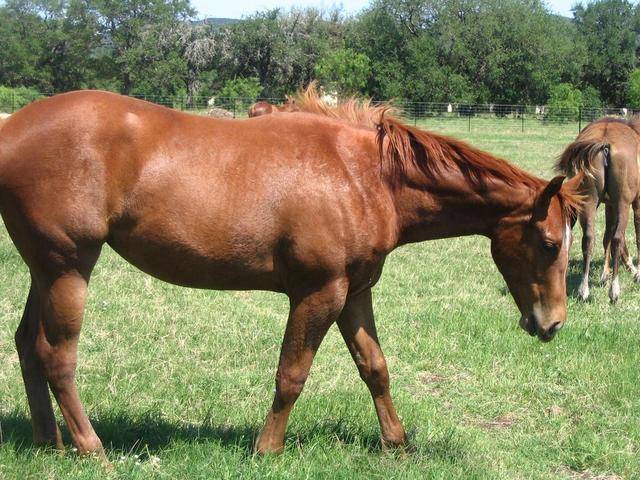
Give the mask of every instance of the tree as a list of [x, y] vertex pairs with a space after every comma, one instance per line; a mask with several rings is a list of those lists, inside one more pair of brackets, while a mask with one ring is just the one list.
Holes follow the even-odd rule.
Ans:
[[102, 41], [109, 54], [103, 57], [103, 75], [118, 78], [120, 91], [126, 94], [134, 92], [137, 83], [138, 92], [148, 93], [149, 76], [160, 82], [156, 93], [165, 94], [175, 93], [174, 71], [185, 67], [174, 50], [163, 48], [159, 53], [155, 51], [161, 32], [165, 33], [174, 29], [181, 23], [189, 20], [194, 13], [188, 0], [91, 0], [95, 6]]
[[566, 83], [561, 83], [551, 88], [550, 95], [548, 102], [548, 107], [547, 118], [551, 121], [559, 121], [574, 120], [578, 118], [579, 112], [583, 104], [582, 93], [577, 88], [570, 84]]
[[640, 109], [640, 68], [636, 68], [630, 73], [628, 84], [629, 84], [628, 93], [631, 108]]
[[371, 72], [370, 60], [365, 54], [359, 53], [347, 48], [342, 48], [327, 53], [315, 66], [315, 73], [319, 80], [326, 86], [335, 91], [342, 97], [350, 96], [358, 93], [362, 93], [364, 87]]
[[601, 0], [584, 6], [579, 3], [574, 10], [574, 21], [587, 49], [583, 78], [586, 83], [591, 85], [598, 90], [602, 99], [610, 105], [621, 106], [626, 104], [629, 98], [627, 92], [626, 84], [629, 74], [636, 64], [636, 37], [640, 32], [634, 7], [628, 0]]
[[276, 9], [259, 12], [242, 21], [222, 28], [216, 42], [220, 52], [216, 64], [222, 73], [218, 83], [238, 77], [254, 77], [258, 79], [263, 88], [261, 97], [281, 97], [307, 84], [314, 79], [314, 68], [318, 60], [340, 44], [341, 28], [341, 19], [338, 12], [334, 11], [324, 14], [314, 9], [283, 11]]
[[9, 0], [4, 8], [0, 10], [0, 82], [9, 85], [24, 85], [33, 86], [43, 91], [62, 91], [87, 87], [91, 85], [93, 66], [92, 52], [98, 45], [95, 18], [86, 0]]

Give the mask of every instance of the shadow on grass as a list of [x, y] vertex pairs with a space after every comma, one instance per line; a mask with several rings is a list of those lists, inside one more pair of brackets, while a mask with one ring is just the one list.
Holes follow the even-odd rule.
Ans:
[[[125, 413], [111, 413], [92, 420], [92, 424], [101, 439], [106, 450], [127, 453], [136, 453], [142, 450], [152, 453], [166, 447], [174, 441], [195, 443], [212, 441], [250, 453], [258, 431], [248, 426], [237, 428], [224, 426], [183, 424], [170, 422], [152, 414], [133, 417]], [[16, 451], [34, 450], [30, 419], [21, 413], [0, 414], [0, 425], [3, 436], [2, 443], [14, 445]], [[62, 427], [65, 445], [70, 447], [71, 441], [66, 428]]]
[[[167, 421], [152, 414], [136, 416], [115, 412], [92, 419], [92, 423], [108, 453], [141, 454], [152, 454], [162, 450], [174, 442], [194, 443], [215, 442], [226, 448], [237, 450], [247, 457], [253, 455], [253, 446], [259, 432], [259, 428], [252, 426], [244, 426], [212, 425], [205, 423], [201, 425], [185, 424]], [[379, 434], [373, 431], [364, 431], [342, 421], [329, 421], [313, 425], [303, 430], [297, 430], [288, 435], [285, 441], [286, 447], [311, 445], [328, 438], [332, 439], [341, 444], [359, 447], [372, 452], [382, 451], [382, 447]], [[2, 443], [12, 445], [16, 452], [28, 453], [37, 448], [33, 445], [30, 419], [21, 412], [0, 415], [0, 431], [2, 435]], [[72, 446], [66, 427], [63, 428], [64, 443], [68, 447]], [[438, 451], [442, 449], [433, 445], [442, 457], [456, 456], [456, 452]], [[401, 450], [407, 454], [416, 450], [412, 446]]]
[[[572, 297], [578, 297], [578, 290], [582, 277], [582, 259], [574, 259], [569, 260], [567, 279], [567, 294]], [[600, 286], [599, 278], [603, 267], [603, 259], [595, 259], [591, 261], [590, 272], [590, 286]]]

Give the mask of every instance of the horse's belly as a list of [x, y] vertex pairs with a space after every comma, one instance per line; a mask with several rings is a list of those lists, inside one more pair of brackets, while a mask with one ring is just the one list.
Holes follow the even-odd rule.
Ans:
[[218, 240], [218, 245], [199, 245], [193, 242], [187, 242], [175, 237], [166, 236], [113, 233], [108, 242], [117, 253], [141, 270], [157, 278], [167, 282], [188, 287], [224, 290], [262, 290], [281, 291], [280, 281], [275, 273], [273, 255], [268, 251], [260, 252], [256, 249]]

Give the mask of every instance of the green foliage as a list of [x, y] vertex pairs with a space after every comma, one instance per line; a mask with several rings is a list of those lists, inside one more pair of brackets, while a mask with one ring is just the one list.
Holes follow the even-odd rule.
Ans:
[[342, 48], [327, 53], [315, 66], [315, 73], [319, 80], [326, 86], [335, 91], [342, 96], [347, 96], [362, 93], [364, 88], [371, 73], [370, 59], [364, 54], [356, 52], [351, 49], [346, 48]]
[[583, 105], [583, 97], [580, 90], [568, 83], [562, 83], [551, 88], [548, 103], [547, 119], [550, 121], [558, 121], [577, 120], [580, 109]]
[[582, 106], [586, 108], [598, 108], [602, 107], [602, 101], [596, 88], [590, 85], [587, 85], [581, 89], [582, 99]]
[[42, 97], [42, 95], [36, 90], [32, 88], [22, 87], [10, 87], [0, 86], [0, 112], [10, 113]]
[[253, 100], [257, 99], [261, 90], [260, 84], [257, 78], [250, 77], [252, 78], [239, 78], [227, 81], [218, 94], [219, 97], [232, 99], [239, 98], [248, 98]]
[[574, 20], [551, 14], [544, 0], [466, 0], [461, 2], [424, 0], [374, 0], [369, 7], [353, 17], [346, 17], [338, 10], [323, 12], [316, 9], [263, 10], [235, 22], [219, 22], [214, 25], [191, 22], [194, 13], [188, 0], [7, 0], [0, 8], [0, 85], [27, 86], [49, 93], [81, 88], [101, 88], [158, 99], [179, 96], [191, 105], [199, 98], [219, 92], [227, 82], [244, 78], [256, 78], [260, 86], [259, 96], [280, 98], [317, 78], [343, 96], [358, 93], [380, 99], [394, 98], [425, 102], [544, 104], [553, 86], [563, 83], [581, 87], [584, 105], [624, 105], [633, 96], [630, 75], [636, 64], [636, 39], [640, 33], [640, 9], [627, 0], [600, 0], [576, 7]]
[[583, 72], [584, 81], [598, 89], [603, 100], [611, 106], [624, 106], [628, 100], [626, 84], [629, 74], [636, 64], [636, 38], [640, 31], [637, 19], [637, 13], [633, 4], [626, 0], [602, 0], [589, 3], [584, 7], [581, 3], [575, 7], [575, 23], [587, 49], [586, 61]]
[[628, 94], [631, 107], [636, 109], [640, 108], [640, 68], [636, 68], [630, 73], [628, 83]]

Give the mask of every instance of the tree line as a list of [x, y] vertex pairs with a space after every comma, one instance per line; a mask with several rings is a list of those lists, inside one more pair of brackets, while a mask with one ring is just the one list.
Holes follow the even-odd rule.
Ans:
[[638, 66], [640, 23], [640, 6], [625, 0], [602, 0], [574, 6], [572, 19], [552, 14], [542, 0], [375, 0], [357, 15], [348, 16], [340, 10], [295, 9], [259, 11], [237, 22], [197, 21], [189, 0], [6, 0], [0, 8], [0, 86], [20, 89], [26, 95], [33, 90], [50, 93], [93, 87], [140, 96], [184, 97], [187, 103], [203, 97], [284, 97], [317, 77], [325, 88], [341, 95], [361, 94], [378, 99], [403, 99], [419, 102], [530, 104], [568, 101], [585, 106], [628, 106], [640, 108], [640, 70]]

